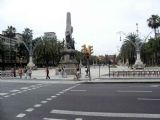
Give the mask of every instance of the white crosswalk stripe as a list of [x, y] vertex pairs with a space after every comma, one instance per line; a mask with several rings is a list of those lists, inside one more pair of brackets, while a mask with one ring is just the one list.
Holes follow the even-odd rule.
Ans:
[[142, 113], [119, 113], [103, 112], [94, 112], [78, 111], [62, 110], [53, 110], [49, 113], [56, 114], [71, 115], [78, 115], [85, 116], [100, 117], [114, 117], [123, 118], [121, 117], [126, 118], [151, 118], [149, 119], [155, 118], [159, 118], [160, 120], [160, 114], [156, 114]]
[[[50, 118], [43, 118], [43, 120], [68, 120], [66, 119], [62, 119]], [[84, 120], [81, 118], [75, 118], [75, 120]]]
[[24, 111], [31, 112], [35, 109], [33, 108], [29, 108]]
[[41, 104], [35, 104], [34, 107], [41, 107]]
[[43, 120], [67, 120], [65, 119], [61, 119], [49, 118], [43, 118]]
[[15, 117], [22, 118], [27, 115], [23, 113], [21, 113], [19, 114]]
[[1, 96], [9, 94], [7, 93], [0, 93]]

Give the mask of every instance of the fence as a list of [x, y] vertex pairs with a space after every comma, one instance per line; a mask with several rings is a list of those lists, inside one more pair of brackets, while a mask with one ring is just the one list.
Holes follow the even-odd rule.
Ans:
[[0, 71], [0, 79], [5, 78], [13, 78], [14, 76], [12, 72], [8, 71]]
[[110, 77], [160, 77], [160, 70], [135, 70], [131, 71], [111, 71], [110, 73]]

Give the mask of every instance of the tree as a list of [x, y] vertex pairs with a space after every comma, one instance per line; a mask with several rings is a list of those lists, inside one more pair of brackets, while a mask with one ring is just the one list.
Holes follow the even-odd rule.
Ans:
[[34, 51], [34, 57], [36, 58], [36, 62], [41, 65], [46, 65], [44, 66], [52, 65], [56, 66], [59, 62], [61, 57], [61, 52], [59, 51], [61, 51], [63, 47], [62, 42], [59, 41], [55, 38], [50, 38], [42, 37], [44, 38], [39, 37], [33, 40], [33, 46], [34, 44], [36, 45]]
[[151, 16], [148, 20], [147, 18], [148, 26], [153, 29], [154, 29], [155, 37], [157, 40], [156, 30], [160, 25], [160, 17], [157, 15], [151, 15]]
[[135, 47], [140, 46], [141, 42], [141, 41], [136, 34], [132, 33], [129, 33], [124, 40], [123, 45], [121, 47], [120, 53], [121, 57], [119, 58], [122, 58], [124, 62], [129, 62], [129, 66], [130, 65], [134, 64], [135, 61], [136, 51], [137, 48]]

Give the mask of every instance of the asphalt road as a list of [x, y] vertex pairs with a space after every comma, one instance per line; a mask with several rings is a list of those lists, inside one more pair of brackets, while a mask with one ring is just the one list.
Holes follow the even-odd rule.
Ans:
[[0, 120], [147, 120], [160, 119], [160, 84], [156, 83], [152, 84], [137, 83], [127, 84], [129, 83], [121, 84], [123, 83], [115, 84], [117, 83], [95, 84], [61, 84], [55, 83], [57, 84], [47, 83], [25, 83], [13, 82], [15, 83], [9, 82], [0, 82]]

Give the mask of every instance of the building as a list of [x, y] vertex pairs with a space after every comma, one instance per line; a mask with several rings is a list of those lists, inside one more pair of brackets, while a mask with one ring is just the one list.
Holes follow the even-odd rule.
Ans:
[[57, 37], [55, 32], [45, 32], [44, 35], [44, 37], [52, 39], [52, 38], [56, 39]]
[[115, 66], [116, 62], [116, 55], [105, 55], [106, 61], [107, 64], [109, 60], [110, 61], [112, 65], [113, 63]]
[[21, 42], [19, 41], [22, 41], [22, 35], [18, 33], [15, 34], [17, 35], [13, 38], [9, 38], [3, 35], [3, 34], [4, 33], [0, 34], [0, 44], [2, 44], [3, 45], [5, 49], [4, 48], [3, 54], [1, 51], [0, 56], [0, 71], [5, 65], [5, 69], [12, 67], [16, 65], [18, 65], [22, 63], [25, 63], [26, 65], [27, 61], [28, 60], [23, 60], [23, 58], [18, 57], [17, 49], [17, 45]]

